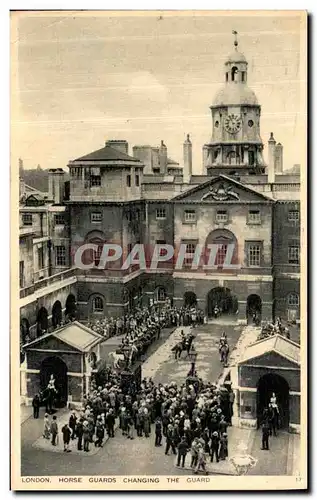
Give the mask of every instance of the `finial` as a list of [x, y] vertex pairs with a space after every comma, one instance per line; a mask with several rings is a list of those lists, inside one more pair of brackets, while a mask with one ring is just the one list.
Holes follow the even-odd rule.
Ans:
[[234, 30], [233, 29], [232, 34], [233, 34], [235, 38], [234, 37], [234, 42], [235, 50], [237, 50], [238, 44], [238, 40], [237, 38], [238, 32]]

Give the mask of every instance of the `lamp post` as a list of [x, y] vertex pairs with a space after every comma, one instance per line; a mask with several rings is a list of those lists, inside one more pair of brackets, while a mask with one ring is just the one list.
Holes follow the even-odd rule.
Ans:
[[234, 456], [229, 459], [229, 461], [234, 467], [237, 473], [237, 475], [246, 475], [250, 469], [254, 467], [257, 463], [257, 459], [256, 459], [247, 453], [247, 446], [245, 443], [241, 442], [238, 447], [238, 451], [237, 455]]

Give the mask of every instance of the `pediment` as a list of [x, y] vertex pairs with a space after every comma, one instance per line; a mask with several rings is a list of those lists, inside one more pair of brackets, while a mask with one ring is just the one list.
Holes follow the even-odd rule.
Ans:
[[178, 195], [171, 200], [174, 201], [186, 202], [219, 203], [232, 203], [255, 202], [264, 202], [271, 203], [272, 199], [250, 188], [231, 178], [221, 174], [220, 176], [213, 178]]
[[41, 338], [37, 339], [37, 341], [33, 341], [31, 344], [24, 346], [24, 351], [32, 350], [36, 350], [40, 349], [49, 352], [55, 351], [72, 352], [76, 352], [80, 353], [81, 351], [74, 347], [64, 342], [60, 339], [53, 336], [48, 336], [46, 335]]
[[252, 365], [253, 366], [265, 366], [269, 368], [279, 368], [277, 367], [296, 369], [300, 370], [300, 366], [296, 363], [278, 353], [274, 351], [271, 351], [247, 360], [243, 361], [240, 363], [242, 366], [247, 364], [248, 366]]

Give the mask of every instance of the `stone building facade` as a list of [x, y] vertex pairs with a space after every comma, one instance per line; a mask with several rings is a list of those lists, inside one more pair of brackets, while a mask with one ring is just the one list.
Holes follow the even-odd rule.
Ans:
[[[71, 312], [81, 321], [106, 316], [120, 316], [137, 305], [147, 305], [151, 301], [164, 304], [167, 298], [178, 306], [187, 303], [197, 304], [208, 316], [217, 300], [223, 302], [226, 313], [234, 315], [242, 323], [246, 323], [255, 309], [264, 321], [279, 316], [287, 320], [298, 321], [300, 304], [300, 174], [283, 170], [283, 146], [276, 141], [272, 133], [267, 145], [267, 156], [260, 132], [261, 106], [248, 84], [250, 79], [247, 60], [236, 46], [225, 62], [223, 86], [210, 106], [212, 137], [203, 147], [203, 175], [193, 175], [191, 140], [189, 134], [183, 145], [184, 159], [182, 167], [169, 158], [164, 140], [159, 147], [135, 146], [130, 156], [127, 140], [108, 140], [102, 148], [69, 162], [70, 181], [64, 190], [63, 173], [59, 168], [50, 172], [49, 193], [47, 199], [23, 200], [20, 209], [21, 222], [20, 241], [20, 312], [23, 335], [27, 329], [35, 335], [59, 324], [60, 318]], [[175, 246], [175, 257], [169, 261], [160, 263], [157, 269], [141, 269], [135, 264], [121, 268], [131, 250], [138, 243], [145, 245], [147, 262], [155, 244], [169, 244]], [[203, 256], [195, 270], [190, 267], [198, 245], [218, 244], [214, 270], [205, 270], [207, 255]], [[98, 269], [104, 243], [117, 244], [123, 249], [122, 256], [105, 269]], [[76, 251], [82, 244], [92, 244], [98, 247], [83, 257], [86, 269], [78, 267], [74, 259]], [[224, 265], [229, 248], [233, 243], [237, 269], [229, 269]], [[181, 269], [174, 269], [180, 245], [186, 245], [186, 259]]]

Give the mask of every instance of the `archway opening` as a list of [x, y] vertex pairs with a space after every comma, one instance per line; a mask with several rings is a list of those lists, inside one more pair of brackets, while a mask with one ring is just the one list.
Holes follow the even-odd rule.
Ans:
[[54, 328], [55, 328], [59, 327], [62, 323], [62, 306], [60, 301], [58, 299], [54, 304], [52, 310], [52, 324]]
[[257, 416], [259, 423], [260, 423], [265, 407], [267, 409], [274, 392], [276, 400], [279, 412], [279, 428], [283, 429], [287, 429], [289, 425], [289, 386], [286, 380], [280, 375], [273, 373], [269, 373], [264, 375], [259, 379], [257, 387]]
[[48, 332], [48, 313], [45, 307], [41, 307], [38, 312], [37, 317], [37, 335], [40, 336]]
[[209, 291], [207, 298], [207, 309], [208, 317], [214, 317], [216, 307], [219, 311], [219, 315], [233, 315], [237, 313], [238, 309], [238, 301], [236, 296], [231, 293], [230, 289], [223, 287], [217, 287]]
[[259, 295], [256, 294], [252, 294], [248, 296], [247, 301], [246, 312], [247, 322], [248, 324], [261, 321], [262, 307], [262, 301]]
[[67, 366], [63, 360], [57, 356], [52, 356], [44, 359], [41, 365], [40, 374], [40, 386], [42, 391], [46, 390], [50, 380], [52, 374], [55, 380], [55, 387], [57, 391], [56, 395], [55, 406], [58, 407], [63, 407], [67, 404], [68, 396], [68, 387], [67, 370]]
[[184, 295], [184, 306], [187, 307], [195, 307], [197, 304], [197, 297], [195, 293], [191, 291], [187, 291]]
[[66, 301], [65, 308], [65, 316], [66, 320], [70, 321], [74, 321], [76, 318], [76, 300], [74, 295], [73, 294], [69, 294]]

